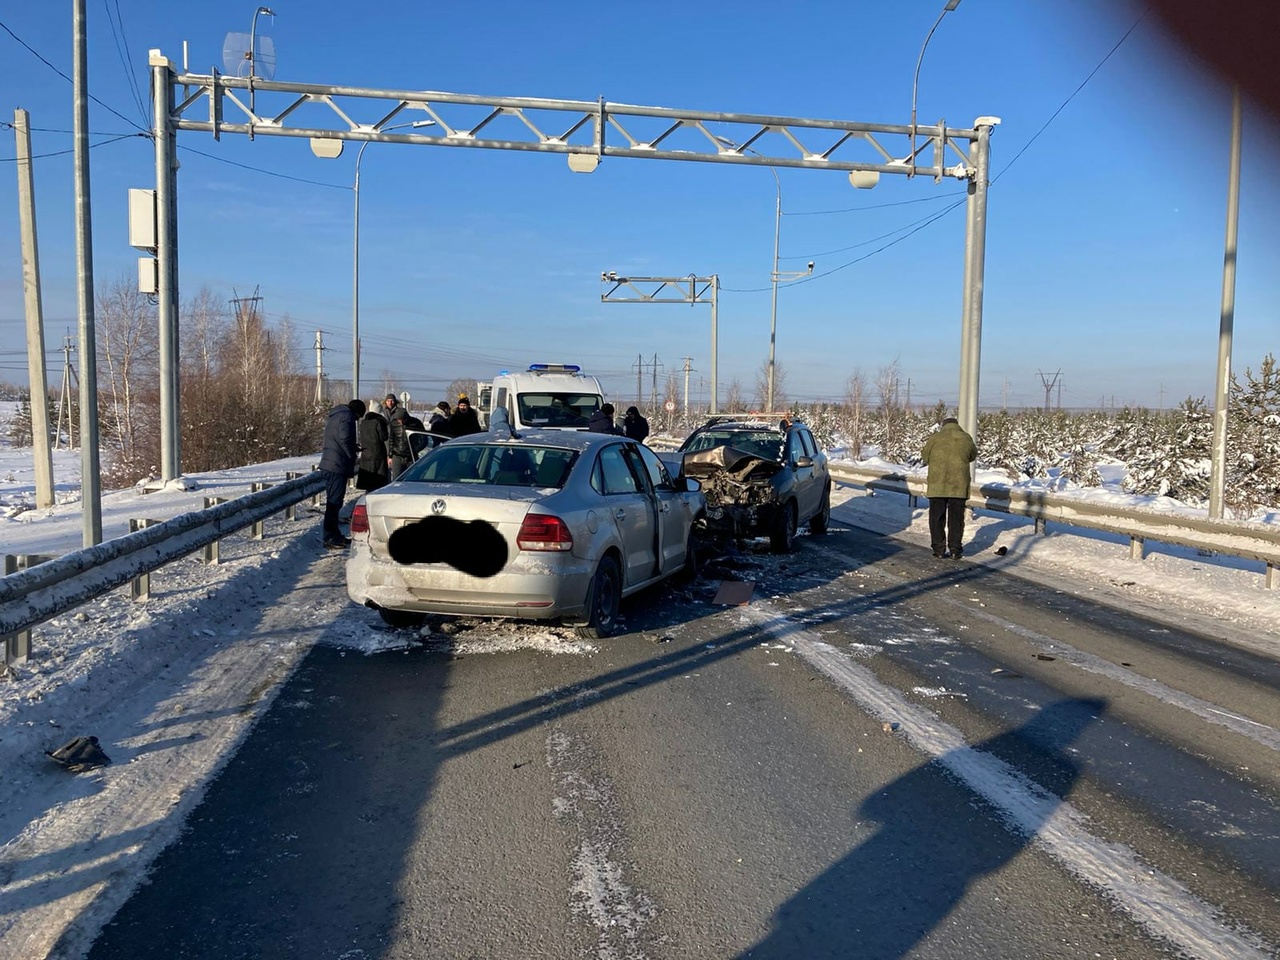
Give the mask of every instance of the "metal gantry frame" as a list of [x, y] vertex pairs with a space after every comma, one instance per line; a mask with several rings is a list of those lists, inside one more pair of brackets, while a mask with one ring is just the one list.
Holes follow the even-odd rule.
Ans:
[[[715, 273], [703, 278], [692, 274], [681, 277], [623, 277], [612, 271], [601, 273], [601, 282], [613, 285], [601, 295], [601, 301], [608, 303], [679, 303], [696, 304], [709, 302], [711, 306], [710, 414], [718, 414], [718, 299], [719, 277]], [[615, 295], [620, 291], [624, 291], [624, 295]], [[634, 295], [625, 295], [625, 291], [629, 291]]]
[[[866, 186], [881, 174], [947, 177], [968, 181], [959, 418], [971, 433], [976, 426], [978, 377], [990, 132], [1000, 119], [980, 116], [971, 128], [948, 127], [945, 122], [923, 126], [686, 110], [607, 102], [482, 96], [434, 91], [390, 90], [257, 79], [252, 82], [253, 102], [248, 103], [249, 80], [217, 73], [206, 75], [181, 72], [158, 50], [149, 51], [155, 111], [161, 360], [162, 470], [165, 481], [179, 476], [176, 339], [178, 300], [175, 151], [177, 131], [201, 131], [218, 138], [225, 134], [380, 142], [562, 154], [576, 172], [590, 172], [605, 157], [721, 163], [847, 172], [854, 185]], [[434, 121], [431, 133], [389, 133], [386, 128], [406, 111]], [[258, 101], [279, 105], [273, 113], [258, 113]], [[726, 146], [708, 124], [740, 146]], [[303, 125], [303, 113], [319, 116]]]

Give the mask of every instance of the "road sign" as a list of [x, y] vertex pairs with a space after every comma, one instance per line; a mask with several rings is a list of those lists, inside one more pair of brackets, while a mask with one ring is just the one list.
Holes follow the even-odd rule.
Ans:
[[668, 412], [672, 412], [676, 409], [676, 405], [674, 401], [668, 400], [665, 404], [665, 410]]
[[411, 397], [409, 391], [402, 391], [400, 395], [400, 399], [403, 405], [407, 407], [410, 401]]

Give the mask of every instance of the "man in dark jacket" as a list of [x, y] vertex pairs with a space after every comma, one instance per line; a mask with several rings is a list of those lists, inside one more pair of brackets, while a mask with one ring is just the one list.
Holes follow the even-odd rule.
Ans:
[[448, 432], [451, 437], [460, 437], [482, 432], [476, 411], [471, 407], [469, 399], [466, 395], [460, 395], [448, 423]]
[[451, 415], [451, 408], [447, 401], [442, 401], [437, 403], [436, 408], [431, 414], [427, 426], [428, 430], [434, 433], [448, 434], [448, 422]]
[[973, 439], [958, 423], [955, 417], [946, 417], [940, 428], [925, 441], [921, 456], [928, 468], [926, 493], [929, 499], [929, 518], [931, 545], [934, 556], [940, 559], [948, 557], [958, 559], [963, 556], [964, 512], [971, 485], [970, 464], [976, 459], [977, 449]]
[[388, 422], [374, 409], [370, 409], [358, 424], [358, 466], [356, 478], [356, 487], [361, 490], [375, 490], [389, 483], [388, 436]]
[[393, 481], [408, 466], [412, 458], [407, 438], [405, 434], [407, 412], [406, 408], [400, 405], [395, 393], [388, 393], [384, 401], [388, 424], [389, 477]]
[[642, 416], [637, 407], [633, 405], [628, 408], [624, 415], [623, 428], [624, 436], [642, 443], [649, 434], [649, 425], [647, 419]]
[[588, 421], [587, 430], [591, 432], [597, 432], [616, 435], [621, 432], [613, 425], [614, 407], [606, 401], [598, 410], [594, 411]]
[[356, 421], [365, 414], [366, 406], [360, 399], [353, 399], [346, 404], [335, 406], [328, 414], [323, 432], [322, 451], [318, 467], [326, 481], [326, 499], [323, 526], [323, 540], [325, 548], [342, 549], [349, 545], [351, 541], [341, 533], [338, 520], [348, 481], [356, 473], [357, 455], [357, 436]]

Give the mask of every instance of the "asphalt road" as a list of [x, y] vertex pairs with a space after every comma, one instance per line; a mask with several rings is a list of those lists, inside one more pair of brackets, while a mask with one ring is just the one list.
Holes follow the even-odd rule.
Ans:
[[[528, 650], [460, 655], [457, 636], [370, 657], [316, 646], [204, 798], [185, 831], [93, 946], [90, 958], [654, 958], [1021, 958], [1276, 957], [1280, 933], [1280, 662], [1126, 602], [1121, 591], [1044, 585], [1019, 578], [1013, 558], [935, 562], [925, 550], [861, 530], [840, 528], [783, 559], [755, 553], [715, 563], [690, 591], [661, 587], [624, 604], [627, 632], [578, 657]], [[756, 583], [750, 606], [714, 606], [715, 586], [727, 577]], [[344, 615], [380, 629], [376, 615], [353, 607]]]

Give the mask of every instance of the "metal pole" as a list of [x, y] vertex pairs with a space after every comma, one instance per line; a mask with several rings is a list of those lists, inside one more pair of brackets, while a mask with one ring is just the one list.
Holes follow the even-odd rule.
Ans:
[[359, 233], [360, 211], [360, 163], [365, 149], [370, 141], [362, 144], [357, 156], [353, 188], [354, 198], [353, 287], [353, 353], [352, 398], [360, 398], [360, 350], [359, 327]]
[[178, 303], [175, 194], [176, 134], [171, 122], [172, 107], [172, 65], [169, 60], [153, 52], [151, 59], [154, 120], [153, 129], [155, 148], [158, 285], [158, 309], [160, 372], [161, 462], [162, 481], [168, 483], [180, 475], [180, 451], [177, 385], [178, 380], [176, 332]]
[[31, 403], [31, 418], [37, 507], [50, 508], [54, 504], [46, 373], [38, 250], [35, 215], [34, 182], [31, 158], [29, 115], [25, 109], [15, 109], [14, 127], [16, 146], [21, 244], [27, 340], [28, 369]]
[[918, 79], [925, 51], [929, 41], [947, 12], [954, 10], [961, 0], [948, 0], [926, 36], [919, 53], [913, 79], [911, 116], [910, 123], [910, 145], [908, 177], [914, 177], [916, 170], [915, 156], [916, 152]]
[[995, 119], [983, 116], [974, 122], [978, 135], [971, 148], [971, 157], [974, 168], [969, 199], [969, 214], [967, 218], [965, 316], [962, 347], [962, 405], [957, 416], [964, 429], [976, 438], [977, 431], [984, 279], [988, 187], [989, 183], [989, 142]]
[[87, 35], [85, 0], [74, 0], [74, 50], [73, 55], [75, 204], [80, 358], [82, 531], [84, 547], [101, 543], [102, 536], [96, 355], [89, 156]]
[[710, 414], [714, 415], [718, 413], [718, 319], [718, 275], [713, 274], [710, 278], [712, 285], [711, 316], [711, 376], [710, 399]]
[[1227, 422], [1231, 368], [1236, 277], [1242, 126], [1242, 104], [1239, 88], [1237, 84], [1233, 89], [1232, 120], [1227, 211], [1219, 342], [1213, 429], [1209, 518], [1222, 519], [1224, 507]]
[[774, 260], [772, 276], [772, 300], [770, 334], [767, 376], [767, 387], [766, 410], [771, 413], [774, 409], [775, 379], [776, 319], [777, 315], [779, 252], [781, 209], [781, 201], [780, 182], [775, 169], [770, 167], [775, 179], [776, 193], [774, 253]]

